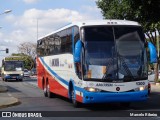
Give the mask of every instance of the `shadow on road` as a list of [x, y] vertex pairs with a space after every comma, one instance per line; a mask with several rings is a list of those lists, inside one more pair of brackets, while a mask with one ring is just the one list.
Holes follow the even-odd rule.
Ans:
[[[79, 107], [84, 108], [85, 108], [89, 110], [90, 111], [110, 111], [114, 110], [112, 111], [121, 110], [159, 110], [160, 108], [160, 94], [157, 92], [152, 92], [149, 96], [147, 101], [143, 102], [138, 102], [130, 103], [132, 104], [128, 107], [123, 106], [119, 103], [112, 103], [96, 104], [84, 104]], [[66, 98], [62, 97], [58, 95], [56, 95], [56, 98], [61, 99], [67, 102], [69, 102], [71, 101]], [[52, 99], [54, 99], [53, 97]]]

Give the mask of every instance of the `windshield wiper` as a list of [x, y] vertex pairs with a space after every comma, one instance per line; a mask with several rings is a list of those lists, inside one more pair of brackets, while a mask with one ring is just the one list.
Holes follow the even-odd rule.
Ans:
[[109, 62], [106, 67], [108, 70], [106, 70], [102, 78], [103, 81], [105, 79], [110, 81], [111, 80], [112, 81], [111, 77], [112, 79], [112, 74], [108, 74], [108, 71], [114, 60], [113, 59], [112, 57], [110, 61], [109, 59]]
[[131, 72], [126, 64], [124, 60], [124, 58], [119, 55], [119, 58], [122, 63], [122, 65], [127, 74], [127, 76], [124, 76], [124, 81], [130, 81], [134, 79], [134, 78]]
[[106, 74], [108, 73], [104, 74], [103, 79], [102, 77], [101, 81], [107, 80], [107, 82], [112, 82], [113, 81], [112, 76], [112, 74]]

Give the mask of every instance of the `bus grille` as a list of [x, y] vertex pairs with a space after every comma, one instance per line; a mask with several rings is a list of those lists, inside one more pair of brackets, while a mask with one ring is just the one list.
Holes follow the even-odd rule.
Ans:
[[[133, 89], [128, 91], [123, 91], [126, 92], [135, 92], [135, 90]], [[108, 92], [112, 93], [112, 91], [108, 91], [102, 90], [99, 92]], [[115, 93], [114, 91], [113, 93]]]
[[10, 76], [19, 76], [19, 74], [10, 74]]

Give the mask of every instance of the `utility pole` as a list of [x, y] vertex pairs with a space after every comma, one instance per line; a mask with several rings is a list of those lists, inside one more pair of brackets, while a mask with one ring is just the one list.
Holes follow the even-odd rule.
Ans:
[[38, 27], [39, 22], [38, 24], [38, 18], [37, 21], [37, 41], [38, 39], [38, 31], [39, 33], [38, 29], [39, 25]]
[[[155, 80], [154, 80], [156, 84], [158, 82], [159, 76], [159, 33], [156, 37], [155, 35], [156, 39], [156, 43], [157, 53], [157, 63], [155, 63]], [[156, 30], [157, 32], [157, 29]]]

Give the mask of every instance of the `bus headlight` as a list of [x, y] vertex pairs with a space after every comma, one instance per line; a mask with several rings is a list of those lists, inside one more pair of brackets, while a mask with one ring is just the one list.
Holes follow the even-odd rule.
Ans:
[[92, 92], [100, 92], [101, 90], [96, 88], [88, 87], [83, 88], [87, 91]]

